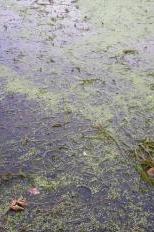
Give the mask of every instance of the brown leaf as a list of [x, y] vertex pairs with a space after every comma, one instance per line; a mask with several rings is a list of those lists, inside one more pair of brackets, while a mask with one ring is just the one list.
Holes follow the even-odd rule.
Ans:
[[21, 198], [20, 197], [17, 201], [17, 204], [22, 207], [25, 208], [27, 205], [28, 207], [28, 204], [26, 200]]
[[10, 205], [10, 210], [12, 210], [16, 212], [19, 211], [23, 211], [28, 204], [26, 200], [22, 198], [18, 198], [20, 199], [15, 200], [17, 199], [13, 200], [12, 201]]
[[151, 167], [151, 168], [147, 170], [147, 174], [151, 177], [154, 177], [154, 167]]
[[17, 212], [18, 211], [23, 211], [24, 209], [24, 208], [18, 205], [12, 205], [11, 204], [10, 209]]

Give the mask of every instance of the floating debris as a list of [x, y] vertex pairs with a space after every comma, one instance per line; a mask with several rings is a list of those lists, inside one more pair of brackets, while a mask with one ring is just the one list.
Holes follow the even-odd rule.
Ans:
[[64, 126], [60, 123], [55, 123], [57, 124], [52, 125], [52, 127], [60, 127]]
[[16, 212], [21, 211], [23, 211], [28, 205], [27, 201], [25, 200], [27, 199], [20, 198], [19, 199], [15, 200], [17, 199], [13, 200], [12, 201], [10, 205], [10, 210], [12, 210]]
[[150, 177], [154, 177], [154, 167], [151, 167], [153, 168], [148, 169], [147, 173]]
[[123, 54], [128, 55], [132, 54], [133, 55], [138, 53], [138, 51], [134, 49], [125, 49], [124, 51], [123, 49]]

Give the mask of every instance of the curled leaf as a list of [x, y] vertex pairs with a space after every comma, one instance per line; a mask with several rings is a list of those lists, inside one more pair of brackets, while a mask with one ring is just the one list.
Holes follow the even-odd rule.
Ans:
[[28, 204], [26, 200], [22, 198], [18, 198], [20, 199], [15, 200], [17, 199], [13, 200], [12, 201], [10, 205], [10, 210], [12, 210], [16, 212], [21, 211], [23, 211]]

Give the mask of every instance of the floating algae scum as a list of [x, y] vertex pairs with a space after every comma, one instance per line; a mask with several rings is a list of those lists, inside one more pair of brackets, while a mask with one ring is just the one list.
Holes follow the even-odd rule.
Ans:
[[[82, 1], [60, 0], [47, 1], [19, 0], [0, 1], [0, 144], [0, 180], [1, 184], [0, 195], [0, 231], [18, 232], [22, 231], [46, 232], [50, 231], [107, 232], [152, 232], [154, 227], [154, 207], [152, 201], [154, 197], [153, 185], [154, 180], [147, 175], [146, 171], [153, 166], [154, 150], [154, 71], [153, 67], [154, 59], [154, 2], [150, 0], [138, 0], [134, 1], [118, 0], [86, 0]], [[25, 197], [29, 203], [27, 208], [22, 212], [16, 213], [8, 211], [11, 200], [21, 196]], [[40, 194], [36, 196], [30, 196], [27, 190], [33, 186], [40, 190]]]

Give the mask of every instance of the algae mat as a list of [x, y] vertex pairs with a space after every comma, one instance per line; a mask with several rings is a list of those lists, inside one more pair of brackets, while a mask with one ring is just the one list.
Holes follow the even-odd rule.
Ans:
[[[17, 1], [7, 0], [0, 3], [0, 149], [0, 231], [16, 232], [31, 231], [36, 232], [61, 231], [70, 232], [74, 231], [83, 232], [152, 232], [154, 225], [154, 208], [152, 202], [154, 197], [153, 184], [153, 178], [149, 178], [146, 172], [148, 168], [153, 167], [154, 151], [154, 70], [153, 66], [154, 60], [154, 2], [149, 0], [138, 1], [91, 0], [79, 1], [63, 0], [43, 1], [23, 0]], [[22, 212], [16, 213], [8, 210], [11, 200], [22, 196], [28, 200], [28, 207]], [[41, 193], [35, 196], [30, 195], [28, 190], [35, 186]]]

